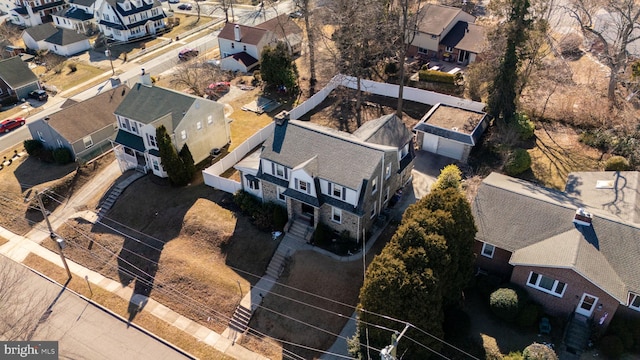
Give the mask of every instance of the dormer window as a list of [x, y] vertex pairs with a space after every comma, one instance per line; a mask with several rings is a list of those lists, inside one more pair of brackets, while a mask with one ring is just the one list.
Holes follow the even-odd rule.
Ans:
[[288, 179], [288, 175], [285, 167], [281, 165], [273, 163], [272, 164], [272, 175], [282, 179]]
[[297, 184], [296, 188], [300, 191], [308, 194], [309, 192], [309, 183], [298, 179], [296, 179]]

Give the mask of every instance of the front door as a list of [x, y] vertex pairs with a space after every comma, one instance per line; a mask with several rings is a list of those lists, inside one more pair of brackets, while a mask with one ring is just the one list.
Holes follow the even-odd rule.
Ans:
[[310, 222], [312, 225], [314, 222], [314, 212], [315, 208], [314, 207], [304, 203], [301, 203], [301, 208], [302, 214], [310, 218], [311, 219]]
[[598, 302], [598, 298], [590, 294], [584, 293], [576, 309], [576, 313], [583, 315], [590, 318]]

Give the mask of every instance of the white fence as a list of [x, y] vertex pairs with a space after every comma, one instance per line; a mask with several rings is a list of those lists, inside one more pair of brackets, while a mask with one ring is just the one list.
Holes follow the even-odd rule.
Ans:
[[266, 140], [266, 139], [273, 131], [275, 123], [271, 122], [252, 136], [223, 158], [218, 162], [203, 170], [203, 176], [205, 184], [226, 192], [233, 194], [242, 188], [241, 183], [237, 181], [219, 176], [232, 167], [245, 157], [248, 153]]

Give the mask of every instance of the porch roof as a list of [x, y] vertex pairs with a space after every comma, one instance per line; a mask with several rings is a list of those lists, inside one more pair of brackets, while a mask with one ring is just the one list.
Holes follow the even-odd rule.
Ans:
[[117, 143], [133, 149], [140, 152], [145, 152], [145, 146], [142, 138], [141, 137], [128, 132], [127, 131], [119, 130], [114, 141]]
[[300, 192], [290, 188], [286, 188], [288, 189], [283, 193], [284, 195], [303, 202], [312, 206], [319, 208], [321, 204], [317, 198]]

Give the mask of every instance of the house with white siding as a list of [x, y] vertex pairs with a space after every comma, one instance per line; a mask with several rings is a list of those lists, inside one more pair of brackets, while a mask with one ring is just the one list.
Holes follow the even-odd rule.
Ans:
[[105, 0], [96, 14], [100, 30], [105, 37], [113, 40], [125, 42], [130, 41], [147, 36], [156, 34], [160, 30], [166, 28], [166, 20], [167, 16], [158, 0]]

